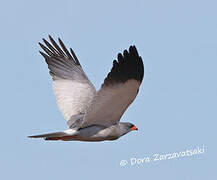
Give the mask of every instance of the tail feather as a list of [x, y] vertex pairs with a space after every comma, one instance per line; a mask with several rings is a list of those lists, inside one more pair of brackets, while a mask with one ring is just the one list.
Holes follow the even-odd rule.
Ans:
[[64, 137], [69, 135], [63, 132], [56, 132], [54, 133], [42, 134], [38, 135], [28, 136], [28, 138], [44, 138], [44, 140], [60, 140]]

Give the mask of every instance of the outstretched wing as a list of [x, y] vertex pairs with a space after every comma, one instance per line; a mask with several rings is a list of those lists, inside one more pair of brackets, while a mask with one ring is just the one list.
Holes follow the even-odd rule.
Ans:
[[70, 53], [66, 48], [62, 41], [58, 38], [61, 49], [50, 35], [49, 37], [51, 44], [43, 38], [43, 40], [46, 46], [40, 43], [39, 44], [46, 53], [40, 52], [40, 54], [44, 57], [50, 71], [50, 75], [52, 76], [53, 82], [53, 89], [56, 96], [57, 104], [64, 117], [67, 121], [67, 124], [71, 127], [76, 120], [82, 117], [96, 93], [95, 87], [94, 87], [85, 74], [73, 50], [70, 47]]
[[113, 66], [110, 73], [107, 76], [104, 81], [101, 88], [93, 99], [90, 106], [87, 111], [83, 120], [82, 127], [84, 127], [95, 124], [102, 125], [107, 127], [112, 125], [118, 123], [122, 115], [130, 104], [131, 104], [137, 95], [140, 85], [143, 79], [144, 72], [144, 68], [143, 63], [141, 58], [138, 54], [137, 50], [135, 46], [130, 46], [129, 51], [124, 50], [123, 55], [119, 53], [118, 56], [118, 61], [114, 60], [113, 62]]

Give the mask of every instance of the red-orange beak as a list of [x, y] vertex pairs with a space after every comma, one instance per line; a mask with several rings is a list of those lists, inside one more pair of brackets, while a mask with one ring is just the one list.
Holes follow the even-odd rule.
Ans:
[[130, 129], [133, 130], [138, 130], [138, 129], [135, 125]]

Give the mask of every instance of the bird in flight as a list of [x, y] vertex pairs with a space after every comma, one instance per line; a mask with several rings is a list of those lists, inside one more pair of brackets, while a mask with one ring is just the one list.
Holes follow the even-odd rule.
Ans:
[[144, 73], [144, 68], [142, 59], [139, 55], [135, 46], [130, 46], [128, 51], [124, 49], [123, 54], [119, 53], [116, 60], [113, 61], [113, 66], [104, 81], [99, 90], [97, 91], [86, 75], [77, 57], [71, 47], [69, 52], [59, 37], [58, 39], [60, 46], [55, 42], [53, 38], [49, 35], [50, 42], [44, 39], [43, 40], [44, 44], [39, 43], [44, 52], [39, 51], [44, 58], [48, 66], [50, 75], [51, 75], [53, 82], [53, 88], [56, 98], [57, 104], [65, 119], [69, 127], [66, 131], [30, 136], [27, 137], [32, 138], [43, 138], [46, 140], [80, 141], [94, 141], [115, 140], [131, 131], [138, 130], [134, 124], [127, 122], [119, 122], [123, 114], [128, 107], [134, 100], [139, 92], [139, 88], [143, 79]]

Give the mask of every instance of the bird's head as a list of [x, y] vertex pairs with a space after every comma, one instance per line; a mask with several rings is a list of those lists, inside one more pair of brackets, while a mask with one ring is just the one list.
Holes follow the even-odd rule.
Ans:
[[120, 125], [121, 135], [123, 135], [131, 131], [138, 130], [138, 129], [134, 124], [126, 122], [121, 122]]

